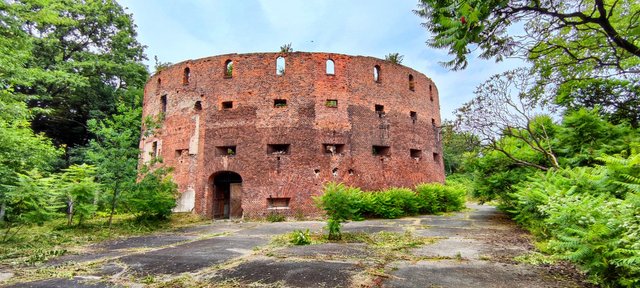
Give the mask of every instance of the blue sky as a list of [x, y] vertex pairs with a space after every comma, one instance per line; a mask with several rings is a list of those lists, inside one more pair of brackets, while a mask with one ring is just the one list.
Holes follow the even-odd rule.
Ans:
[[440, 92], [441, 114], [443, 119], [453, 119], [453, 110], [472, 98], [474, 88], [492, 75], [522, 65], [517, 59], [496, 63], [492, 60], [473, 59], [465, 71], [449, 71], [437, 62], [451, 59], [444, 50], [438, 50], [427, 47], [425, 43], [430, 34], [419, 24], [424, 21], [411, 11], [416, 8], [417, 0], [297, 0], [180, 0], [156, 0], [152, 1], [134, 0], [117, 1], [131, 13], [137, 26], [138, 40], [147, 47], [148, 65], [153, 67], [153, 57], [157, 55], [162, 62], [176, 62], [227, 53], [275, 52], [284, 44], [291, 43], [294, 51], [317, 52], [329, 52], [382, 58], [389, 53], [397, 52], [405, 56], [402, 64], [421, 72], [434, 80]]

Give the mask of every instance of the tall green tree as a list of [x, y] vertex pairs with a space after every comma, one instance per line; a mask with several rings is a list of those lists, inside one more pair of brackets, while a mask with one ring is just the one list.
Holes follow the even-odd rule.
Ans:
[[[25, 103], [25, 96], [15, 93], [14, 87], [28, 82], [29, 78], [40, 75], [41, 71], [25, 68], [23, 63], [31, 57], [30, 39], [13, 25], [12, 18], [7, 18], [5, 14], [0, 13], [0, 223], [4, 222], [7, 216], [15, 217], [6, 211], [16, 211], [9, 200], [9, 193], [14, 190], [21, 176], [34, 169], [44, 172], [50, 169], [53, 163], [60, 156], [60, 151], [53, 146], [50, 140], [42, 135], [34, 133], [30, 127], [31, 114]], [[0, 6], [4, 5], [3, 1]]]
[[441, 134], [442, 132], [443, 153], [445, 172], [448, 176], [449, 175], [462, 171], [462, 166], [464, 159], [466, 153], [477, 151], [481, 146], [479, 138], [475, 135], [469, 132], [461, 131], [453, 121], [445, 121], [442, 125]]
[[109, 225], [110, 227], [123, 192], [131, 191], [134, 187], [136, 182], [139, 151], [138, 145], [141, 134], [139, 129], [132, 129], [132, 127], [141, 127], [141, 108], [120, 104], [118, 107], [118, 113], [104, 120], [99, 121], [94, 119], [89, 120], [88, 124], [90, 131], [96, 135], [96, 139], [90, 141], [89, 149], [87, 153], [89, 159], [96, 167], [97, 173], [96, 179], [103, 185], [110, 212]]
[[[422, 25], [435, 35], [428, 41], [429, 45], [436, 48], [446, 48], [455, 58], [444, 64], [455, 69], [463, 69], [468, 65], [467, 57], [475, 47], [480, 48], [482, 58], [495, 58], [499, 61], [504, 57], [517, 55], [526, 57], [562, 60], [569, 61], [556, 63], [560, 66], [573, 66], [585, 63], [601, 68], [597, 73], [620, 72], [637, 73], [640, 55], [640, 3], [632, 0], [593, 0], [579, 1], [557, 0], [546, 1], [528, 0], [524, 1], [510, 0], [420, 0], [415, 12], [427, 21]], [[508, 29], [517, 24], [525, 25], [522, 35], [517, 35]]]
[[[517, 69], [493, 76], [484, 83], [478, 86], [475, 92], [475, 97], [457, 110], [457, 123], [462, 130], [473, 133], [479, 137], [483, 145], [501, 153], [519, 165], [527, 166], [542, 170], [547, 170], [552, 167], [559, 168], [559, 163], [551, 142], [554, 135], [555, 125], [548, 115], [553, 112], [535, 98], [535, 77], [526, 69]], [[539, 155], [544, 161], [530, 161], [530, 157], [517, 157], [523, 153], [514, 153], [512, 141], [505, 141], [505, 137], [519, 140], [519, 146]]]
[[64, 144], [69, 147], [86, 144], [93, 137], [87, 127], [88, 119], [102, 119], [117, 111], [117, 104], [129, 88], [143, 87], [148, 75], [146, 69], [140, 62], [144, 59], [143, 46], [135, 40], [136, 32], [131, 15], [126, 13], [122, 7], [112, 0], [18, 0], [0, 2], [0, 14], [3, 19], [4, 28], [12, 32], [4, 34], [8, 41], [26, 38], [27, 57], [20, 64], [33, 72], [24, 77], [17, 74], [7, 76], [21, 79], [15, 84], [15, 93], [28, 97], [29, 106], [37, 112], [31, 126], [38, 132], [44, 132], [53, 139], [56, 144]]

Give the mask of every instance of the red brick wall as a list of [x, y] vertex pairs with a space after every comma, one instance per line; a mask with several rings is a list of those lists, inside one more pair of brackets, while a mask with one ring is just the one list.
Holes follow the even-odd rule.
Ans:
[[[145, 88], [143, 116], [161, 113], [161, 95], [167, 95], [167, 110], [163, 126], [154, 135], [141, 139], [141, 148], [153, 141], [161, 143], [161, 155], [165, 164], [175, 168], [174, 177], [182, 192], [189, 187], [196, 190], [195, 212], [212, 216], [212, 174], [221, 171], [232, 171], [241, 174], [243, 191], [242, 207], [246, 216], [261, 216], [268, 213], [267, 197], [290, 197], [289, 213], [315, 214], [319, 212], [310, 197], [321, 194], [321, 186], [328, 181], [338, 181], [372, 190], [393, 186], [412, 187], [421, 182], [444, 182], [441, 145], [432, 126], [432, 119], [440, 126], [439, 101], [436, 86], [428, 77], [410, 68], [374, 58], [326, 53], [309, 53], [296, 52], [285, 54], [275, 53], [229, 54], [178, 63], [152, 76]], [[290, 155], [267, 155], [267, 144], [290, 143]], [[323, 152], [322, 143], [344, 143], [344, 154], [328, 155]], [[236, 146], [237, 152], [233, 157], [217, 156], [215, 146]], [[390, 146], [390, 155], [386, 157], [372, 155], [372, 145]], [[286, 58], [285, 75], [276, 75], [276, 59], [279, 55]], [[233, 61], [233, 78], [224, 78], [224, 63], [229, 59]], [[325, 61], [331, 58], [335, 64], [335, 75], [325, 74]], [[410, 157], [409, 149], [422, 149], [422, 157], [418, 161]], [[275, 109], [273, 99], [287, 99], [287, 107]], [[382, 118], [373, 110], [376, 104], [384, 105], [385, 114]], [[326, 99], [338, 99], [338, 108], [325, 107]], [[373, 80], [374, 65], [381, 67], [379, 82]], [[189, 84], [183, 84], [184, 70], [187, 66], [190, 71]], [[221, 109], [223, 101], [233, 101], [233, 109]], [[414, 91], [409, 89], [409, 73], [414, 77]], [[417, 111], [417, 122], [412, 121], [409, 111]], [[196, 101], [201, 101], [202, 111], [193, 108]], [[439, 161], [434, 161], [434, 153], [438, 153]], [[175, 152], [187, 149], [187, 154]], [[338, 168], [336, 177], [331, 171]]]

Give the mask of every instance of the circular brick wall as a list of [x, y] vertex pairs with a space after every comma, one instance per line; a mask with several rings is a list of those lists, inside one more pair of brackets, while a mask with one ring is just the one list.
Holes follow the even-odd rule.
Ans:
[[432, 80], [413, 69], [376, 58], [328, 53], [263, 53], [219, 55], [175, 64], [153, 75], [145, 87], [142, 117], [162, 115], [161, 127], [141, 140], [142, 161], [149, 161], [153, 153], [161, 157], [164, 165], [175, 168], [173, 177], [183, 195], [176, 210], [191, 211], [218, 218], [249, 216], [258, 217], [274, 212], [289, 214], [315, 214], [319, 212], [311, 197], [321, 195], [324, 182], [336, 181], [370, 190], [395, 186], [410, 187], [423, 182], [445, 182], [439, 131], [440, 121], [438, 92]]

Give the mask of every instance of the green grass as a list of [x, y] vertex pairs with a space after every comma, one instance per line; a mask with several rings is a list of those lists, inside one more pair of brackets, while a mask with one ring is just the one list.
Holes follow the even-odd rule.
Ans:
[[[119, 237], [143, 235], [155, 232], [168, 231], [176, 228], [189, 226], [208, 221], [198, 216], [188, 213], [172, 214], [168, 221], [137, 221], [133, 215], [116, 215], [111, 229], [108, 228], [107, 217], [96, 216], [81, 226], [67, 226], [64, 218], [55, 219], [39, 226], [22, 227], [16, 235], [4, 242], [0, 242], [0, 268], [8, 266], [12, 267], [37, 264], [61, 255], [81, 251], [81, 246]], [[2, 229], [0, 233], [5, 233]]]

